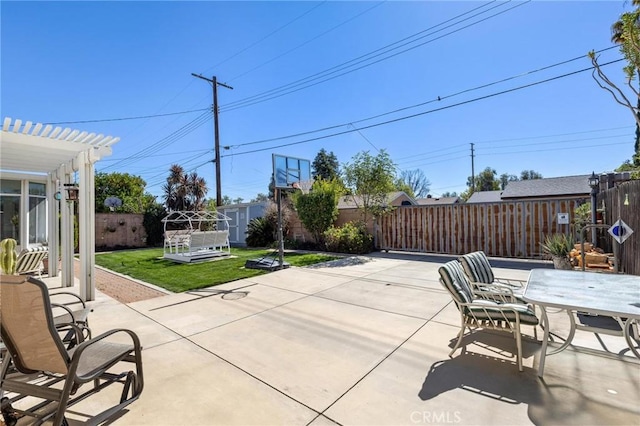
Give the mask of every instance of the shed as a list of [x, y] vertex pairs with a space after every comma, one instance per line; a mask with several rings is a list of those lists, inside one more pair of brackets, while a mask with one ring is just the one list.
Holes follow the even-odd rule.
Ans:
[[246, 246], [246, 233], [248, 229], [248, 225], [251, 220], [264, 216], [268, 202], [263, 202], [241, 203], [221, 206], [216, 209], [229, 218], [229, 241], [232, 246]]

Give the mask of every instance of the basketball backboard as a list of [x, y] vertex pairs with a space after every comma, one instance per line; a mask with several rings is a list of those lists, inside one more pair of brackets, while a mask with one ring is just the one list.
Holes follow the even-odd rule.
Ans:
[[307, 181], [311, 180], [311, 164], [310, 160], [275, 154], [272, 154], [273, 164], [274, 183], [276, 188], [285, 189], [291, 189], [293, 184], [302, 181]]

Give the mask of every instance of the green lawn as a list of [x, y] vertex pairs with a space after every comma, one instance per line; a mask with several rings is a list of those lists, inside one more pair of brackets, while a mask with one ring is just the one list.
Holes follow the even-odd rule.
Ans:
[[[126, 250], [107, 253], [96, 253], [96, 264], [111, 270], [158, 286], [173, 292], [180, 292], [212, 286], [232, 281], [264, 274], [265, 271], [244, 268], [245, 260], [263, 257], [272, 251], [270, 250], [231, 248], [232, 257], [206, 262], [190, 264], [182, 264], [163, 259], [163, 249], [150, 249]], [[304, 266], [337, 259], [338, 257], [321, 254], [307, 253], [285, 253], [285, 261], [294, 266]]]

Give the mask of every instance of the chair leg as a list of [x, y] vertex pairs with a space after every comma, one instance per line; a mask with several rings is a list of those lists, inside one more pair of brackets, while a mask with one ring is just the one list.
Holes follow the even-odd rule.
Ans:
[[522, 372], [523, 370], [522, 351], [522, 347], [521, 334], [519, 329], [515, 330], [514, 329], [515, 336], [516, 334], [517, 352], [517, 363], [519, 371]]
[[465, 329], [465, 321], [463, 316], [461, 314], [461, 327], [456, 344], [449, 354], [449, 357], [452, 357], [453, 354], [458, 348], [459, 347], [463, 337]]

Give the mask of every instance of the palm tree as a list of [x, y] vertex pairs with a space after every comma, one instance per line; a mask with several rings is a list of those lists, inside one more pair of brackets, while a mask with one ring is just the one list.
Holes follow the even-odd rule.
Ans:
[[187, 174], [181, 166], [175, 164], [170, 167], [170, 173], [163, 188], [165, 199], [165, 203], [168, 210], [172, 211], [189, 210], [195, 211], [204, 209], [204, 200], [208, 190], [205, 179], [198, 176], [196, 172]]

